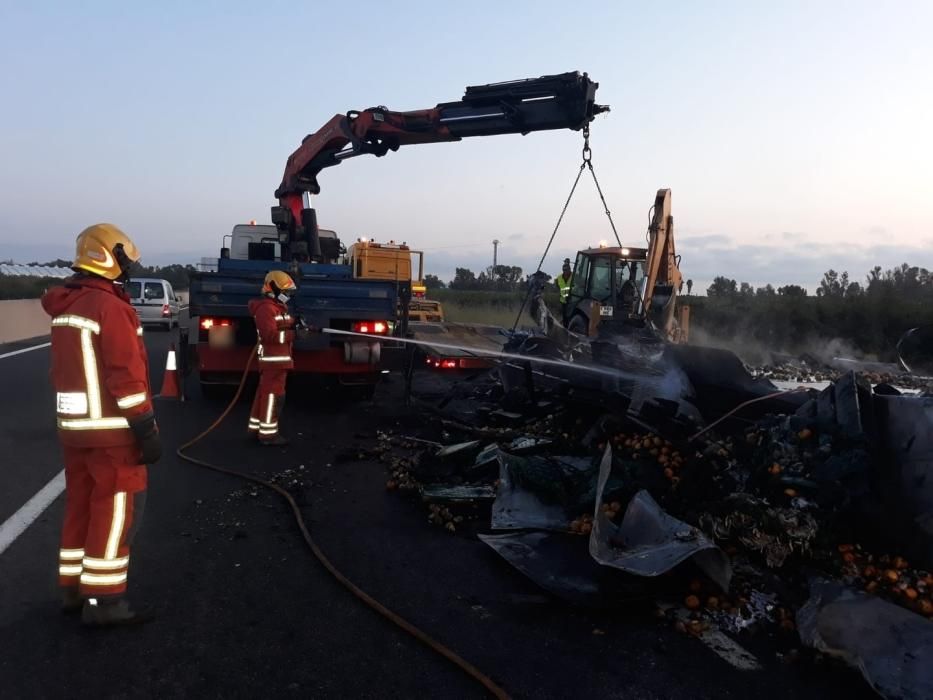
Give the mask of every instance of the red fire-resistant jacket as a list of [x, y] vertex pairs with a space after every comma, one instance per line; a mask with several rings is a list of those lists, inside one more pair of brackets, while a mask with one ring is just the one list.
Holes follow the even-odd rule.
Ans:
[[51, 379], [55, 393], [58, 431], [61, 444], [78, 447], [112, 447], [133, 445], [136, 441], [127, 419], [152, 411], [148, 374], [148, 363], [139, 320], [122, 288], [107, 280], [93, 277], [77, 276], [70, 279], [65, 286], [51, 289], [42, 298], [43, 309], [52, 317], [51, 342]]
[[294, 364], [292, 358], [295, 319], [288, 313], [287, 305], [269, 296], [249, 301], [249, 310], [254, 319], [259, 339], [258, 357], [261, 370], [267, 368], [293, 369]]

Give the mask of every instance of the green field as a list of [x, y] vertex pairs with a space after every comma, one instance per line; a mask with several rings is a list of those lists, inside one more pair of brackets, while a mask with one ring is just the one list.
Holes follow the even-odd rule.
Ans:
[[[441, 289], [428, 292], [429, 299], [440, 301], [443, 305], [446, 320], [454, 322], [488, 324], [512, 328], [525, 296], [525, 292], [505, 292], [471, 291]], [[526, 307], [519, 322], [519, 327], [533, 324]], [[545, 295], [549, 305], [553, 310], [557, 305], [557, 294]]]

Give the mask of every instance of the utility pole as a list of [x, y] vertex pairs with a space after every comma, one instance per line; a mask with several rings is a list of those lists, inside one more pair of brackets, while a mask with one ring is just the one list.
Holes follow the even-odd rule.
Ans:
[[493, 264], [492, 273], [494, 277], [496, 273], [497, 263], [497, 254], [498, 246], [500, 242], [497, 238], [492, 241], [494, 249]]

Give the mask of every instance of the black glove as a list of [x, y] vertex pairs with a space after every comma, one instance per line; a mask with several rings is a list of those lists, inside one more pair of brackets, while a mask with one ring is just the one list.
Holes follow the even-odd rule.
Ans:
[[142, 453], [141, 460], [146, 465], [156, 464], [162, 455], [162, 448], [157, 425], [153, 414], [150, 412], [139, 416], [129, 419], [129, 425], [135, 436]]

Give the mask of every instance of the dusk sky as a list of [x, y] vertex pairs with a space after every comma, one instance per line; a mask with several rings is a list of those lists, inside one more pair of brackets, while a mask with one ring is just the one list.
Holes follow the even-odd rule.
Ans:
[[[114, 222], [136, 239], [146, 263], [193, 262], [216, 253], [234, 223], [267, 220], [288, 154], [335, 113], [381, 105], [401, 111], [461, 98], [464, 86], [580, 69], [599, 82], [598, 101], [613, 108], [592, 125], [593, 161], [625, 243], [642, 242], [656, 189], [671, 187], [682, 271], [702, 289], [716, 273], [758, 284], [798, 283], [813, 287], [830, 266], [861, 280], [872, 265], [933, 264], [933, 2], [667, 2], [324, 3], [320, 2], [1, 2], [0, 7], [0, 258], [24, 262], [71, 256], [74, 236], [97, 220]], [[557, 131], [410, 147], [381, 159], [360, 158], [324, 172], [315, 204], [322, 227], [336, 229], [347, 242], [359, 236], [401, 240], [426, 251], [428, 271], [448, 280], [458, 265], [478, 270], [491, 263], [493, 238], [501, 239], [500, 261], [534, 270], [576, 172], [582, 143], [579, 132]], [[554, 275], [563, 256], [612, 236], [591, 182], [583, 182], [545, 267]]]

